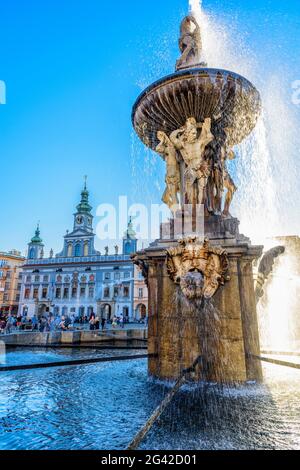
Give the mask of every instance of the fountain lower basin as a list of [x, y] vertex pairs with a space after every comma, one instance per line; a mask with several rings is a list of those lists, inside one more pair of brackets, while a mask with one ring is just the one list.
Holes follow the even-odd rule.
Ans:
[[[0, 450], [7, 450], [108, 450], [124, 450], [136, 432], [159, 404], [167, 391], [163, 384], [158, 384], [148, 379], [146, 360], [140, 361], [70, 367], [47, 370], [21, 371], [0, 374]], [[185, 386], [142, 444], [143, 449], [179, 450], [248, 449], [300, 449], [299, 392], [300, 371], [267, 364], [263, 368], [266, 385], [249, 385], [241, 387], [225, 387], [200, 384], [195, 387]], [[30, 352], [22, 349], [8, 352], [8, 363], [40, 362], [65, 358], [90, 355], [84, 351], [75, 353], [64, 350]]]

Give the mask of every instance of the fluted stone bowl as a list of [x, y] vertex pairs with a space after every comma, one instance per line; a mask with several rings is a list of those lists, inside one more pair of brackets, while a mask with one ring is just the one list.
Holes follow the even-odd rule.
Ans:
[[201, 68], [194, 68], [174, 73], [159, 80], [147, 88], [138, 98], [133, 108], [132, 119], [134, 128], [142, 141], [154, 151], [158, 144], [157, 131], [162, 130], [168, 135], [173, 131], [182, 127], [188, 118], [193, 117], [199, 122], [203, 122], [205, 118], [211, 117], [213, 125], [226, 129], [229, 145], [233, 146], [242, 142], [254, 129], [261, 111], [261, 101], [259, 92], [247, 79], [235, 73], [219, 69]]

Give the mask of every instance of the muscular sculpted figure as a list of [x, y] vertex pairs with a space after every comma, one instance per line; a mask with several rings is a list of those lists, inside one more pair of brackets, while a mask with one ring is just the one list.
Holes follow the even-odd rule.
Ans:
[[230, 216], [230, 212], [229, 211], [232, 201], [234, 195], [237, 190], [237, 188], [231, 176], [228, 171], [227, 167], [226, 162], [227, 159], [231, 160], [235, 159], [235, 155], [233, 151], [231, 149], [229, 152], [225, 152], [225, 154], [223, 166], [223, 171], [224, 187], [227, 191], [223, 213], [224, 217], [228, 217]]
[[176, 65], [177, 70], [181, 68], [184, 68], [189, 66], [198, 64], [200, 61], [200, 57], [202, 48], [201, 33], [200, 28], [195, 18], [191, 15], [184, 18], [181, 24], [180, 32], [179, 47], [182, 54]]
[[197, 184], [198, 194], [196, 203], [200, 204], [204, 204], [204, 194], [210, 172], [210, 169], [208, 163], [204, 158], [204, 153], [206, 146], [215, 138], [211, 132], [211, 119], [209, 118], [205, 119], [204, 123], [197, 123], [195, 118], [189, 118], [184, 127], [173, 132], [170, 136], [170, 140], [174, 146], [181, 154], [186, 166], [185, 175], [185, 185], [186, 203], [193, 204], [194, 200], [194, 189], [195, 183]]
[[164, 132], [160, 131], [156, 134], [160, 142], [156, 149], [156, 150], [164, 159], [166, 163], [166, 189], [163, 195], [162, 200], [170, 209], [179, 203], [178, 194], [180, 190], [180, 172], [179, 165], [177, 159], [177, 152], [175, 147], [172, 143], [168, 136]]

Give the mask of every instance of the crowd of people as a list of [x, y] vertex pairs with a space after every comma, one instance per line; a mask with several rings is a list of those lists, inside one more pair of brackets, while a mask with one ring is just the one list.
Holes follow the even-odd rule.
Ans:
[[59, 315], [49, 314], [40, 316], [34, 315], [30, 318], [26, 315], [22, 316], [18, 316], [10, 314], [0, 316], [0, 333], [7, 334], [18, 331], [36, 331], [41, 332], [66, 331], [87, 328], [92, 331], [105, 330], [110, 323], [113, 328], [124, 328], [128, 320], [122, 316], [115, 316], [112, 321], [108, 321], [98, 315], [91, 313], [90, 317], [85, 316], [79, 318], [74, 315]]

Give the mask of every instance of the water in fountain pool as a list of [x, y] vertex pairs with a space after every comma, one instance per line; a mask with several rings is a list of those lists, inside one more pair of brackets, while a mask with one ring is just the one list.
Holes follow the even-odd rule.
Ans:
[[[147, 376], [146, 359], [125, 363], [121, 362], [43, 370], [8, 372], [0, 374], [0, 449], [124, 449], [160, 402], [167, 390], [166, 385], [153, 382]], [[167, 450], [188, 449], [300, 449], [300, 371], [267, 364], [264, 368], [266, 382], [264, 386], [249, 385], [243, 387], [223, 388], [211, 385], [186, 386], [154, 426], [146, 439], [142, 444], [142, 448]], [[66, 350], [47, 352], [19, 350], [7, 354], [13, 358], [8, 363], [19, 363], [66, 359]], [[80, 351], [80, 357], [90, 357], [90, 352]], [[110, 350], [110, 356], [116, 353]]]

